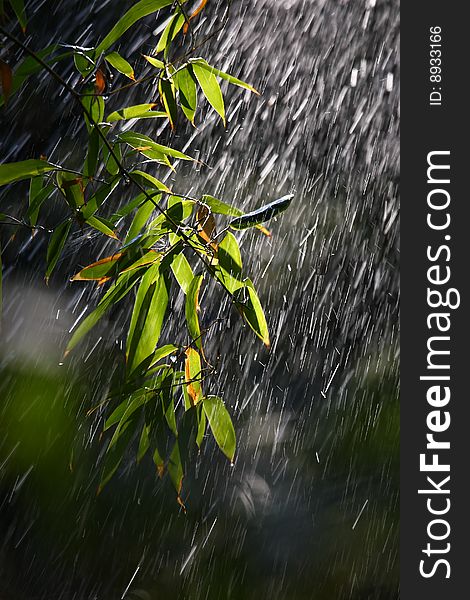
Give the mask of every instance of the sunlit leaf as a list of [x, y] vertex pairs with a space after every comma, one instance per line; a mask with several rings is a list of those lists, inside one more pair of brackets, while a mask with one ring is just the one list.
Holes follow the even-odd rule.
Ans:
[[172, 4], [174, 0], [140, 0], [124, 14], [100, 43], [95, 50], [95, 56], [98, 57], [117, 41], [132, 25], [140, 19]]
[[155, 50], [156, 54], [162, 51], [165, 51], [164, 57], [167, 58], [168, 49], [171, 43], [183, 26], [185, 19], [183, 13], [176, 13], [169, 19], [168, 23], [163, 31]]
[[127, 364], [129, 373], [133, 372], [141, 363], [153, 353], [158, 342], [167, 307], [169, 294], [169, 285], [166, 272], [161, 272], [160, 264], [149, 266], [138, 289], [127, 340]]
[[143, 56], [150, 64], [156, 68], [161, 70], [165, 69], [165, 64], [160, 60], [150, 56], [144, 55]]
[[201, 335], [198, 312], [199, 312], [199, 294], [201, 285], [204, 278], [203, 274], [194, 276], [194, 277], [189, 287], [186, 297], [185, 312], [189, 335], [191, 339], [202, 352], [202, 344]]
[[194, 119], [197, 106], [197, 90], [196, 81], [191, 69], [189, 68], [185, 68], [176, 72], [173, 76], [173, 78], [175, 85], [179, 92], [179, 99], [181, 107], [187, 119], [192, 123], [194, 123]]
[[95, 216], [90, 216], [86, 221], [88, 225], [107, 236], [117, 240], [118, 238], [115, 231], [105, 222], [103, 218]]
[[72, 277], [72, 281], [83, 280], [99, 280], [113, 272], [119, 259], [124, 255], [121, 253], [116, 253], [93, 263], [85, 267], [74, 276]]
[[77, 69], [84, 79], [92, 72], [95, 67], [95, 64], [92, 57], [94, 52], [90, 51], [84, 51], [82, 50], [74, 52], [74, 62]]
[[208, 64], [204, 59], [200, 58], [192, 58], [188, 60], [194, 67], [195, 63], [200, 68], [205, 70], [225, 80], [234, 85], [241, 87], [250, 91], [256, 94], [256, 95], [260, 95], [258, 91], [254, 87], [247, 83], [243, 81], [238, 79], [233, 76], [214, 67]]
[[238, 217], [244, 215], [243, 211], [209, 195], [204, 195], [200, 198], [202, 202], [208, 205], [212, 212], [216, 214], [220, 214]]
[[270, 347], [270, 343], [268, 327], [262, 306], [251, 281], [246, 279], [246, 286], [244, 289], [248, 295], [244, 302], [236, 302], [236, 304], [248, 324], [263, 342], [268, 349]]
[[175, 256], [171, 264], [171, 268], [176, 280], [185, 294], [187, 294], [190, 285], [193, 278], [193, 273], [188, 261], [182, 252], [175, 255]]
[[0, 186], [32, 177], [51, 171], [57, 168], [57, 167], [46, 161], [33, 159], [17, 162], [0, 164]]
[[204, 95], [213, 108], [220, 116], [225, 126], [225, 113], [224, 102], [221, 90], [215, 74], [210, 69], [203, 68], [200, 63], [196, 62], [191, 64], [194, 74], [198, 81]]
[[173, 344], [169, 344], [157, 349], [154, 353], [152, 357], [151, 366], [152, 367], [160, 360], [174, 353], [180, 349]]
[[150, 250], [147, 252], [137, 260], [127, 267], [120, 272], [123, 273], [129, 272], [143, 266], [151, 264], [155, 262], [161, 258], [161, 253], [154, 250]]
[[118, 175], [120, 170], [120, 164], [119, 164], [122, 160], [122, 156], [121, 147], [118, 143], [111, 146], [112, 152], [106, 147], [103, 148], [103, 155], [104, 153], [103, 162], [104, 160], [106, 170], [112, 175]]
[[256, 226], [269, 220], [287, 209], [291, 202], [294, 194], [290, 194], [285, 196], [255, 210], [231, 221], [230, 226], [235, 229], [243, 229]]
[[5, 104], [7, 104], [9, 96], [11, 95], [13, 82], [13, 73], [11, 67], [4, 61], [0, 58], [0, 79], [2, 87], [2, 91]]
[[202, 377], [201, 362], [200, 356], [198, 351], [191, 347], [188, 347], [185, 352], [186, 356], [185, 363], [185, 385], [190, 401], [191, 406], [196, 405], [202, 398], [202, 390], [201, 381]]
[[134, 70], [127, 60], [124, 59], [118, 52], [112, 52], [105, 56], [105, 60], [113, 67], [118, 71], [130, 79], [135, 80]]
[[118, 139], [136, 149], [146, 147], [160, 154], [183, 160], [195, 160], [190, 157], [177, 150], [157, 143], [147, 136], [143, 134], [129, 131], [119, 134]]
[[83, 177], [80, 176], [73, 173], [63, 171], [59, 171], [56, 176], [57, 184], [65, 199], [70, 208], [74, 210], [81, 207], [84, 203], [84, 192]]
[[47, 281], [52, 273], [59, 259], [69, 234], [72, 222], [68, 219], [55, 228], [49, 241], [46, 257], [47, 263], [47, 267], [45, 276]]
[[231, 418], [221, 398], [214, 396], [209, 396], [203, 399], [203, 408], [207, 417], [211, 431], [218, 446], [231, 462], [233, 462], [236, 446], [236, 437]]
[[157, 179], [151, 175], [145, 172], [138, 170], [131, 171], [132, 179], [134, 179], [144, 186], [156, 189], [167, 193], [171, 193], [171, 190], [162, 182]]
[[91, 217], [102, 206], [106, 203], [111, 196], [113, 192], [121, 181], [120, 175], [116, 175], [109, 183], [101, 185], [98, 190], [94, 193], [80, 209], [80, 214], [85, 221]]
[[143, 104], [126, 107], [111, 113], [106, 119], [106, 121], [112, 123], [121, 120], [125, 120], [147, 118], [166, 118], [167, 116], [166, 112], [160, 111], [154, 111], [151, 109], [157, 105], [154, 102], [149, 104]]

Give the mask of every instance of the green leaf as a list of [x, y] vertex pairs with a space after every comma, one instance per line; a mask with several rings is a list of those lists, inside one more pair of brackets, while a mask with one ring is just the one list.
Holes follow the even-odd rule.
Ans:
[[137, 463], [139, 463], [145, 455], [149, 448], [150, 444], [148, 434], [148, 428], [144, 424], [142, 430], [137, 453]]
[[190, 284], [193, 279], [193, 273], [190, 265], [183, 253], [179, 253], [175, 255], [175, 256], [171, 264], [171, 268], [174, 275], [184, 294], [187, 294]]
[[3, 274], [2, 253], [2, 249], [0, 244], [0, 330], [1, 328], [1, 321], [3, 314]]
[[86, 220], [87, 224], [91, 226], [91, 227], [107, 236], [117, 240], [118, 238], [115, 231], [109, 227], [109, 226], [102, 217], [91, 216]]
[[162, 103], [164, 107], [172, 128], [174, 129], [177, 117], [177, 106], [175, 96], [175, 89], [174, 84], [166, 79], [160, 79], [158, 86], [158, 88]]
[[47, 281], [52, 273], [57, 263], [69, 234], [72, 223], [70, 219], [68, 219], [55, 228], [49, 241], [46, 258], [47, 260], [47, 267], [45, 276]]
[[74, 63], [77, 69], [84, 79], [90, 73], [96, 67], [95, 63], [93, 60], [93, 51], [88, 51], [80, 50], [73, 53], [74, 59]]
[[125, 297], [141, 277], [140, 271], [132, 271], [134, 272], [122, 274], [114, 284], [110, 288], [100, 301], [95, 310], [91, 313], [81, 322], [68, 344], [65, 354], [66, 356], [81, 340], [98, 322], [109, 308]]
[[121, 181], [120, 175], [116, 175], [108, 184], [103, 184], [88, 200], [80, 209], [81, 216], [85, 221], [88, 219], [108, 200], [115, 189]]
[[57, 167], [46, 161], [32, 159], [18, 162], [0, 164], [0, 186], [32, 177], [57, 169]]
[[51, 195], [55, 188], [51, 183], [42, 188], [43, 180], [42, 175], [31, 179], [29, 195], [29, 206], [26, 214], [29, 218], [31, 226], [36, 226], [40, 208], [44, 201]]
[[99, 494], [115, 473], [121, 463], [127, 449], [136, 430], [132, 425], [137, 425], [136, 421], [131, 419], [124, 426], [118, 441], [112, 447], [107, 449], [105, 456], [100, 482], [98, 489], [98, 494]]
[[95, 175], [97, 167], [99, 153], [101, 141], [97, 127], [93, 127], [89, 135], [88, 140], [88, 147], [87, 154], [85, 160], [83, 174], [84, 178], [92, 179]]
[[[135, 215], [132, 222], [125, 239], [124, 244], [128, 243], [136, 237], [140, 232], [147, 222], [152, 213], [155, 209], [155, 204], [149, 200], [147, 200], [140, 206]], [[161, 195], [157, 195], [155, 201], [156, 203]]]
[[165, 65], [162, 61], [150, 56], [144, 55], [143, 56], [150, 64], [158, 69], [163, 70], [165, 69]]
[[172, 4], [173, 0], [141, 0], [129, 9], [114, 26], [97, 47], [95, 51], [95, 56], [97, 58], [111, 46], [136, 22], [140, 19]]
[[143, 104], [126, 107], [111, 113], [106, 119], [106, 121], [111, 123], [116, 121], [125, 120], [145, 118], [155, 118], [157, 117], [166, 118], [167, 116], [166, 112], [160, 111], [152, 111], [152, 108], [156, 106], [155, 102], [148, 104]]
[[214, 109], [220, 116], [225, 126], [225, 113], [224, 102], [221, 90], [215, 74], [211, 71], [204, 68], [199, 63], [193, 63], [191, 66], [196, 77], [201, 87], [203, 94]]
[[258, 91], [254, 87], [247, 83], [243, 81], [238, 79], [233, 76], [214, 67], [209, 65], [204, 59], [200, 58], [193, 58], [188, 60], [192, 65], [196, 64], [201, 68], [206, 70], [223, 79], [234, 85], [244, 88], [256, 94], [256, 95], [260, 95]]
[[191, 347], [188, 347], [185, 352], [186, 356], [185, 363], [185, 382], [184, 389], [186, 390], [188, 403], [186, 403], [186, 410], [191, 406], [195, 406], [202, 398], [202, 388], [201, 384], [202, 376], [201, 359], [198, 351]]
[[171, 190], [162, 182], [157, 179], [151, 175], [145, 172], [139, 170], [135, 170], [130, 173], [135, 180], [145, 187], [149, 187], [155, 189], [168, 193], [171, 193]]
[[135, 80], [134, 70], [127, 60], [120, 56], [120, 54], [116, 52], [112, 52], [105, 56], [105, 60], [113, 67], [118, 71], [130, 79]]
[[203, 274], [195, 275], [189, 287], [186, 298], [185, 312], [188, 330], [191, 339], [202, 352], [202, 343], [201, 336], [198, 313], [199, 309], [199, 305], [198, 298], [201, 285], [204, 278]]
[[164, 55], [166, 60], [169, 48], [171, 43], [183, 26], [185, 21], [185, 16], [181, 13], [175, 13], [169, 20], [160, 38], [155, 51], [157, 53], [165, 51]]
[[242, 287], [242, 261], [239, 247], [235, 237], [228, 231], [218, 248], [219, 267], [216, 271], [219, 279], [232, 294]]
[[198, 410], [198, 428], [196, 440], [196, 445], [200, 448], [202, 444], [206, 430], [207, 423], [206, 414], [202, 406]]
[[132, 315], [127, 341], [127, 360], [128, 372], [131, 373], [146, 359], [153, 353], [158, 342], [167, 307], [169, 294], [169, 286], [166, 273], [161, 271], [159, 263], [148, 268], [139, 287]]
[[269, 331], [264, 313], [259, 299], [251, 281], [246, 279], [246, 286], [244, 289], [248, 292], [248, 297], [244, 303], [236, 301], [236, 305], [249, 325], [256, 334], [269, 349], [270, 346]]
[[116, 253], [93, 263], [85, 267], [72, 277], [72, 281], [87, 280], [85, 281], [98, 280], [108, 277], [115, 272], [116, 265], [121, 257], [123, 256], [122, 253]]
[[82, 104], [84, 108], [84, 116], [88, 131], [91, 131], [95, 125], [104, 122], [105, 103], [103, 97], [101, 96], [94, 95], [94, 89], [91, 87], [87, 87], [84, 91], [85, 95], [82, 99]]
[[24, 4], [23, 0], [9, 0], [11, 6], [17, 17], [23, 31], [24, 32], [26, 31], [27, 21]]
[[190, 68], [185, 68], [176, 72], [173, 76], [173, 80], [179, 92], [179, 99], [182, 110], [188, 120], [192, 123], [194, 123], [194, 119], [197, 106], [197, 92], [196, 81]]
[[239, 217], [243, 215], [243, 211], [209, 195], [203, 195], [200, 200], [209, 207], [213, 213]]
[[56, 177], [57, 184], [67, 203], [72, 210], [79, 208], [84, 204], [84, 197], [83, 178], [76, 174], [64, 171], [58, 171]]
[[214, 396], [209, 396], [203, 399], [203, 408], [207, 417], [211, 431], [218, 446], [231, 462], [233, 462], [236, 446], [236, 437], [231, 418], [221, 398]]
[[235, 229], [243, 229], [256, 226], [269, 220], [287, 209], [291, 202], [294, 194], [290, 194], [285, 196], [255, 210], [231, 221], [230, 226]]
[[184, 475], [183, 470], [180, 453], [178, 441], [175, 441], [174, 446], [169, 458], [167, 467], [170, 478], [174, 486], [179, 498], [181, 491], [182, 487], [182, 483]]
[[174, 353], [180, 349], [172, 344], [169, 344], [157, 349], [154, 353], [152, 357], [152, 361], [150, 366], [152, 367], [160, 360]]
[[[161, 155], [164, 155], [183, 160], [195, 160], [179, 151], [157, 143], [147, 136], [143, 134], [129, 131], [119, 134], [118, 139], [121, 141], [126, 143], [135, 149], [138, 149], [143, 147], [147, 147], [152, 150]], [[139, 150], [143, 153], [145, 151]]]

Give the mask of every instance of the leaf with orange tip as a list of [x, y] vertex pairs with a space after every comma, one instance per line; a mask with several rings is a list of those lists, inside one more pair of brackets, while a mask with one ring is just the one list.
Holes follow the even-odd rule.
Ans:
[[207, 3], [207, 0], [201, 0], [201, 2], [199, 5], [193, 12], [189, 17], [188, 21], [186, 21], [185, 26], [184, 24], [183, 31], [184, 35], [186, 35], [189, 29], [190, 21], [198, 15], [203, 9]]
[[7, 104], [9, 96], [10, 96], [12, 89], [13, 75], [12, 70], [7, 63], [0, 59], [0, 75], [2, 87], [2, 91], [4, 99], [5, 105]]
[[272, 237], [272, 234], [268, 229], [261, 225], [256, 225], [256, 228], [267, 237]]
[[118, 260], [122, 257], [123, 253], [116, 253], [93, 263], [82, 269], [82, 270], [72, 277], [71, 281], [88, 280], [95, 280], [100, 281], [104, 278], [108, 278], [108, 274], [114, 269]]

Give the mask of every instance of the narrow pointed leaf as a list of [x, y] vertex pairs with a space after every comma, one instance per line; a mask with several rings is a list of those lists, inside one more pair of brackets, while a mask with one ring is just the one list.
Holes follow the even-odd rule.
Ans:
[[243, 211], [209, 195], [204, 195], [200, 198], [202, 202], [208, 205], [212, 212], [216, 214], [221, 214], [225, 215], [238, 217], [244, 215]]
[[182, 110], [188, 120], [192, 123], [194, 123], [194, 119], [197, 106], [197, 90], [196, 81], [193, 73], [190, 68], [185, 68], [176, 72], [173, 77], [175, 85], [179, 92], [179, 99]]
[[158, 342], [168, 303], [168, 280], [165, 272], [161, 272], [160, 265], [156, 264], [148, 268], [139, 287], [132, 315], [127, 342], [127, 361], [129, 374], [131, 373], [146, 359], [153, 353]]
[[183, 477], [184, 477], [183, 469], [181, 459], [178, 441], [176, 441], [174, 445], [173, 449], [170, 455], [167, 466], [168, 472], [171, 480], [179, 498], [181, 493]]
[[245, 303], [236, 302], [237, 306], [250, 327], [263, 342], [268, 349], [270, 346], [269, 332], [265, 316], [259, 299], [251, 281], [247, 279], [245, 289], [248, 294], [248, 296]]
[[[171, 193], [171, 190], [162, 182], [157, 179], [151, 175], [145, 172], [139, 170], [135, 170], [130, 173], [136, 180], [144, 186], [159, 190], [167, 193]], [[157, 202], [160, 196], [155, 196]]]
[[113, 67], [118, 71], [130, 79], [135, 80], [134, 70], [127, 60], [124, 59], [118, 52], [112, 52], [105, 56], [105, 60]]
[[38, 160], [33, 159], [17, 162], [0, 164], [0, 186], [2, 186], [14, 182], [30, 178], [56, 169], [57, 167], [44, 160]]
[[200, 68], [204, 69], [225, 80], [234, 85], [241, 87], [250, 91], [256, 94], [256, 95], [260, 95], [258, 91], [254, 87], [247, 83], [239, 79], [208, 64], [204, 59], [200, 58], [194, 58], [189, 61], [192, 65], [197, 64]]
[[202, 344], [199, 320], [198, 314], [199, 306], [198, 298], [201, 285], [204, 278], [203, 274], [194, 277], [189, 287], [186, 298], [185, 312], [189, 335], [191, 339], [202, 352]]
[[66, 220], [55, 228], [48, 245], [46, 259], [47, 259], [46, 280], [48, 280], [54, 269], [60, 257], [71, 228], [72, 223], [71, 220]]
[[65, 354], [67, 355], [81, 340], [99, 321], [110, 307], [118, 302], [127, 295], [140, 278], [140, 273], [136, 272], [127, 273], [119, 277], [115, 284], [109, 289], [98, 304], [95, 310], [90, 313], [80, 324], [74, 333], [68, 344]]
[[114, 239], [118, 239], [116, 233], [101, 217], [91, 216], [86, 221], [88, 225], [107, 236]]
[[224, 102], [221, 90], [215, 74], [210, 70], [203, 67], [198, 63], [192, 63], [192, 69], [201, 87], [203, 94], [214, 109], [220, 116], [225, 126], [225, 113]]
[[132, 147], [136, 149], [144, 147], [147, 147], [155, 151], [160, 154], [183, 160], [195, 160], [185, 154], [175, 149], [157, 143], [147, 136], [140, 133], [132, 132], [131, 131], [122, 133], [118, 136], [120, 140], [128, 144]]
[[153, 57], [147, 55], [143, 55], [143, 56], [150, 64], [156, 68], [161, 70], [165, 69], [165, 64], [160, 60]]
[[173, 0], [141, 0], [129, 9], [114, 26], [97, 47], [95, 51], [95, 56], [98, 57], [117, 41], [132, 25], [140, 19], [172, 4]]
[[184, 254], [180, 253], [176, 254], [171, 264], [171, 268], [174, 275], [184, 294], [187, 294], [190, 285], [193, 278], [193, 273], [190, 265]]
[[143, 104], [126, 107], [113, 112], [106, 117], [106, 121], [110, 123], [125, 120], [145, 118], [166, 117], [166, 113], [162, 111], [155, 111], [151, 110], [157, 105], [154, 103], [149, 103], [147, 104]]
[[72, 277], [72, 281], [87, 280], [99, 280], [110, 275], [114, 271], [119, 260], [124, 255], [121, 253], [117, 253], [95, 262], [85, 267], [74, 276]]
[[233, 461], [236, 448], [236, 437], [231, 418], [221, 398], [214, 396], [209, 396], [203, 399], [203, 408], [207, 417], [211, 431], [218, 446], [231, 462]]
[[167, 25], [163, 31], [156, 48], [154, 53], [158, 53], [165, 50], [165, 59], [167, 56], [167, 51], [171, 43], [183, 26], [185, 19], [183, 13], [175, 13], [169, 20]]
[[[123, 244], [129, 243], [132, 240], [138, 235], [146, 224], [151, 215], [155, 209], [155, 206], [153, 202], [148, 200], [142, 204], [136, 212], [127, 234]], [[158, 197], [154, 200], [157, 201]]]
[[24, 2], [23, 0], [9, 0], [10, 4], [13, 9], [23, 31], [24, 32], [26, 31], [27, 21], [25, 9]]

